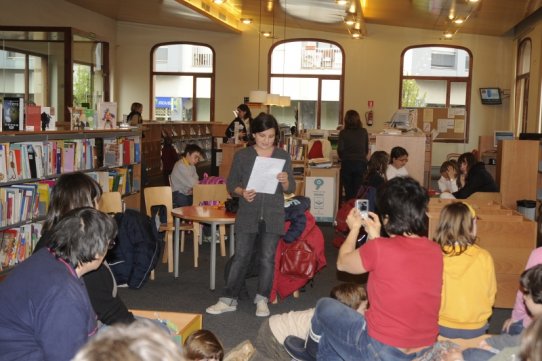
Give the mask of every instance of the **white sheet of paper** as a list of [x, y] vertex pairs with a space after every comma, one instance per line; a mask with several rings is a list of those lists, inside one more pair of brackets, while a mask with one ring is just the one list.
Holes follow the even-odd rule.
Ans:
[[257, 156], [246, 188], [248, 190], [254, 190], [258, 193], [263, 193], [274, 194], [276, 190], [278, 183], [277, 177], [278, 173], [282, 172], [285, 162], [286, 161], [282, 159], [270, 158]]

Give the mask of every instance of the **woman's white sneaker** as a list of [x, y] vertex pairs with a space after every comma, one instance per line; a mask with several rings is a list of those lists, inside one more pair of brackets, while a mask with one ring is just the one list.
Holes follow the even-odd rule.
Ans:
[[222, 313], [236, 311], [237, 307], [236, 305], [228, 305], [222, 301], [218, 301], [217, 303], [207, 308], [206, 311], [207, 313], [215, 315], [222, 314]]
[[266, 301], [262, 300], [261, 300], [256, 303], [256, 316], [261, 317], [266, 317], [270, 315], [270, 312]]

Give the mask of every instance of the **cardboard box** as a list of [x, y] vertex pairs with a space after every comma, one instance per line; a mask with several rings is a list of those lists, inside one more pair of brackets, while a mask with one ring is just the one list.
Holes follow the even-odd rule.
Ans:
[[136, 316], [145, 317], [151, 319], [158, 319], [171, 321], [175, 324], [178, 330], [179, 342], [182, 345], [188, 336], [195, 331], [202, 329], [202, 315], [200, 314], [185, 313], [161, 311], [137, 310], [129, 310]]
[[336, 186], [334, 177], [327, 177], [309, 176], [305, 178], [305, 196], [311, 199], [311, 207], [310, 211], [315, 218], [317, 222], [334, 222], [335, 214], [335, 202]]

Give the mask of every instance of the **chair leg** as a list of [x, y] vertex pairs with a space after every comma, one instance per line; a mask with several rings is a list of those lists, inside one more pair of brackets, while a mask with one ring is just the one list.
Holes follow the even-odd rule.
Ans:
[[167, 243], [168, 241], [167, 248], [168, 270], [169, 273], [172, 273], [174, 270], [173, 258], [174, 258], [173, 250], [172, 233], [174, 232], [168, 231], [167, 234]]
[[220, 249], [220, 253], [222, 257], [224, 257], [226, 256], [225, 243], [225, 225], [221, 224], [220, 226], [219, 224], [219, 233]]
[[180, 252], [183, 253], [184, 251], [185, 242], [184, 241], [184, 237], [185, 231], [181, 231], [180, 249]]
[[165, 232], [164, 235], [165, 244], [165, 248], [163, 252], [162, 259], [162, 263], [167, 263], [168, 257], [168, 255], [167, 250], [169, 246], [168, 233], [169, 232]]

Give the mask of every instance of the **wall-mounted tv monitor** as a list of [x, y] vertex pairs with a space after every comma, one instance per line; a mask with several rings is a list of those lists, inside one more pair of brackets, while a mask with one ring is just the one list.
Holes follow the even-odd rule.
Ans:
[[480, 91], [481, 103], [485, 105], [495, 105], [502, 104], [501, 91], [501, 89], [496, 87], [491, 88], [487, 87], [488, 88], [480, 88]]
[[496, 149], [500, 140], [513, 140], [515, 139], [514, 134], [512, 131], [504, 131], [496, 130], [494, 133], [494, 148]]

